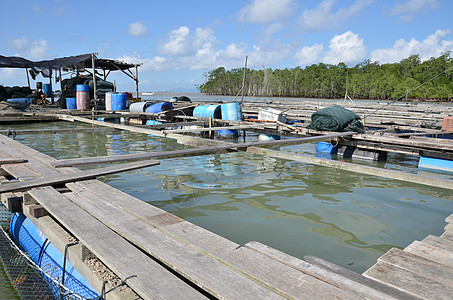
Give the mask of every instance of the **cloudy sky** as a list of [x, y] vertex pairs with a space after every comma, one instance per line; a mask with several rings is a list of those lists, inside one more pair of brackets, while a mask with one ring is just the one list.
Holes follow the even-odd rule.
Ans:
[[[40, 60], [89, 53], [98, 53], [98, 57], [111, 58], [134, 63], [143, 63], [139, 70], [140, 91], [184, 89], [194, 90], [194, 85], [202, 82], [204, 73], [221, 66], [229, 69], [243, 67], [247, 55], [249, 68], [290, 68], [320, 63], [335, 64], [343, 62], [350, 66], [354, 66], [367, 58], [382, 63], [398, 62], [412, 54], [419, 54], [423, 60], [438, 56], [447, 51], [453, 51], [453, 1], [448, 0], [251, 0], [207, 1], [203, 0], [183, 1], [121, 1], [15, 0], [2, 0], [2, 15], [0, 22], [0, 56], [19, 56], [32, 60]], [[0, 85], [26, 85], [25, 70], [0, 69]], [[133, 81], [116, 71], [110, 79], [116, 81], [119, 91], [135, 90]]]

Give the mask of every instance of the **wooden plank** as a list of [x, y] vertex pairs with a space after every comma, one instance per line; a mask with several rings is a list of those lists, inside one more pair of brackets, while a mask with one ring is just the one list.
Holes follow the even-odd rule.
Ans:
[[315, 299], [321, 297], [330, 298], [354, 299], [358, 296], [348, 291], [343, 290], [307, 275], [303, 275], [298, 271], [274, 260], [215, 234], [146, 203], [94, 180], [67, 184], [73, 187], [77, 185], [96, 194], [103, 199], [108, 199], [112, 204], [150, 224], [171, 237], [181, 241], [210, 256], [253, 279], [295, 299]]
[[9, 164], [21, 163], [25, 162], [25, 159], [21, 158], [12, 157], [10, 158], [0, 158], [0, 165]]
[[448, 223], [452, 223], [453, 225], [453, 214], [451, 215], [450, 215], [444, 220]]
[[245, 129], [260, 128], [264, 126], [260, 125], [239, 125], [237, 126], [225, 126], [221, 127], [201, 128], [180, 129], [164, 130], [162, 132], [163, 134], [172, 133], [181, 133], [200, 132], [212, 131], [227, 130], [239, 129], [241, 130]]
[[393, 248], [383, 255], [378, 260], [407, 270], [417, 274], [424, 277], [430, 278], [434, 278], [439, 281], [448, 286], [453, 287], [453, 270], [449, 267], [442, 264], [425, 258], [396, 248]]
[[117, 173], [131, 170], [141, 168], [157, 165], [160, 163], [155, 160], [147, 160], [145, 161], [137, 162], [102, 168], [90, 170], [81, 171], [76, 173], [64, 174], [60, 174], [49, 176], [45, 178], [39, 179], [34, 179], [23, 182], [18, 181], [5, 184], [0, 186], [0, 193], [16, 191], [24, 191], [34, 187], [40, 187], [50, 185], [56, 185], [74, 181], [90, 179], [105, 175]]
[[420, 242], [425, 243], [435, 247], [437, 247], [446, 251], [451, 252], [453, 253], [453, 243], [451, 240], [447, 239], [443, 239], [443, 238], [432, 235], [428, 235], [428, 236]]
[[423, 185], [453, 190], [453, 185], [451, 180], [438, 179], [434, 180], [432, 178], [419, 175], [411, 174], [398, 171], [372, 167], [364, 165], [358, 165], [346, 162], [319, 158], [310, 156], [281, 151], [252, 147], [251, 147], [246, 152], [265, 155], [288, 160], [300, 161], [306, 163], [349, 171], [368, 175], [394, 179]]
[[408, 246], [403, 250], [413, 254], [421, 256], [448, 266], [453, 268], [453, 253], [431, 245], [417, 241], [415, 241]]
[[380, 142], [384, 143], [393, 144], [423, 148], [426, 148], [438, 150], [446, 150], [453, 151], [453, 143], [446, 141], [428, 141], [414, 140], [398, 138], [392, 138], [373, 135], [362, 134], [354, 136], [354, 139], [358, 139], [363, 140]]
[[[326, 268], [326, 262], [320, 266], [316, 264], [312, 264], [289, 255], [265, 245], [254, 241], [243, 245], [248, 248], [263, 254], [277, 261], [318, 279], [338, 287], [355, 292], [365, 298], [380, 299], [419, 299], [392, 287], [381, 283], [374, 280], [330, 263]], [[331, 267], [335, 265], [335, 269]]]
[[196, 142], [197, 140], [201, 140], [210, 144], [218, 143], [218, 146], [214, 146], [195, 149], [187, 149], [171, 151], [154, 152], [150, 152], [134, 154], [127, 154], [110, 156], [61, 160], [52, 164], [56, 167], [60, 167], [99, 163], [108, 163], [117, 161], [132, 160], [139, 160], [147, 158], [165, 159], [166, 158], [181, 157], [192, 156], [216, 153], [220, 153], [230, 149], [246, 149], [249, 147], [278, 146], [307, 143], [318, 141], [322, 141], [351, 136], [355, 133], [341, 133], [317, 136], [269, 141], [264, 141], [241, 143], [230, 143], [218, 141], [214, 141], [203, 139], [198, 139], [190, 137], [184, 137], [191, 140], [191, 142]]
[[188, 280], [203, 289], [217, 298], [237, 299], [255, 297], [259, 299], [278, 299], [282, 297], [245, 276], [211, 257], [206, 253], [199, 251], [176, 239], [172, 238], [155, 227], [132, 214], [128, 213], [93, 193], [75, 184], [68, 184], [68, 187], [75, 191], [74, 196], [67, 195], [74, 202], [121, 236], [150, 255], [180, 274]]
[[0, 134], [6, 135], [7, 136], [12, 135], [16, 135], [39, 134], [50, 134], [63, 133], [72, 132], [95, 133], [100, 133], [118, 131], [118, 129], [105, 127], [106, 128], [95, 128], [82, 127], [78, 128], [66, 128], [44, 129], [27, 129], [17, 130], [13, 129], [9, 130], [0, 130]]
[[79, 240], [91, 250], [103, 263], [123, 280], [132, 275], [136, 275], [136, 277], [128, 279], [127, 284], [138, 294], [145, 299], [200, 299], [205, 298], [191, 287], [185, 284], [179, 279], [159, 264], [102, 224], [63, 195], [49, 187], [32, 189], [29, 194], [45, 207], [53, 216]]
[[453, 299], [453, 288], [442, 283], [436, 280], [436, 278], [427, 278], [423, 276], [384, 262], [379, 262], [364, 273], [365, 276], [378, 280], [389, 285], [391, 285], [415, 296], [426, 299], [443, 299], [448, 300]]

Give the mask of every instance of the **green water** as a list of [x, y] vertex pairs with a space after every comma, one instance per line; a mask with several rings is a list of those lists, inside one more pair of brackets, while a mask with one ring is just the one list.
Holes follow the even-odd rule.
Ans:
[[[161, 160], [161, 165], [99, 178], [114, 187], [238, 243], [244, 244], [250, 241], [258, 241], [300, 258], [308, 254], [317, 256], [347, 268], [361, 273], [375, 263], [376, 259], [392, 247], [403, 248], [415, 240], [420, 240], [430, 234], [440, 235], [445, 225], [444, 219], [453, 212], [452, 191], [439, 189], [313, 165], [240, 152], [234, 153]], [[16, 136], [16, 140], [58, 159], [69, 158], [182, 149], [186, 147], [168, 139], [127, 132], [91, 133], [77, 133]], [[384, 163], [359, 162], [394, 169], [417, 173], [416, 158], [401, 155], [389, 154], [388, 162]], [[281, 149], [315, 155], [315, 144], [286, 146]], [[88, 126], [75, 123], [43, 123], [32, 127], [43, 127]], [[256, 139], [256, 134], [247, 133], [247, 142]], [[31, 125], [21, 125], [14, 128], [31, 128]], [[3, 125], [0, 129], [9, 129], [13, 126]]]

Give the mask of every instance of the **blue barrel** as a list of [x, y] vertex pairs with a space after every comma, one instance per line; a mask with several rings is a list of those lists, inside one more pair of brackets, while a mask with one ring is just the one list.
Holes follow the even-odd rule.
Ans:
[[47, 97], [51, 97], [52, 95], [52, 88], [51, 84], [43, 84], [43, 93], [46, 94]]
[[154, 120], [147, 120], [146, 123], [146, 125], [153, 125], [162, 124], [162, 122]]
[[77, 109], [77, 103], [76, 98], [66, 98], [66, 105], [67, 109]]
[[[54, 278], [62, 278], [63, 270], [63, 265], [64, 255], [50, 243], [46, 236], [28, 219], [21, 213], [17, 213], [13, 215], [10, 224], [10, 231], [14, 241], [21, 246], [29, 254], [30, 258], [46, 272]], [[66, 261], [65, 268], [65, 284], [82, 296], [91, 299], [99, 296], [95, 290], [87, 281], [72, 265], [69, 261]]]
[[209, 118], [209, 117], [217, 119], [221, 119], [222, 115], [221, 114], [221, 106], [219, 105], [202, 105], [195, 107], [193, 111], [193, 116], [196, 117], [205, 118]]
[[145, 112], [148, 113], [159, 113], [163, 111], [173, 110], [173, 105], [169, 102], [159, 102], [161, 103], [157, 103], [153, 104], [146, 108]]
[[76, 106], [78, 110], [86, 110], [90, 109], [90, 90], [89, 85], [76, 84]]
[[[241, 104], [238, 102], [234, 102], [232, 103], [222, 104], [221, 107], [221, 111], [222, 119], [226, 120], [241, 121], [243, 120], [243, 117], [241, 108]], [[233, 138], [238, 136], [238, 130], [219, 130], [219, 136], [225, 138]]]
[[120, 110], [125, 110], [127, 107], [127, 94], [125, 93], [115, 93], [111, 95], [111, 108], [113, 111]]

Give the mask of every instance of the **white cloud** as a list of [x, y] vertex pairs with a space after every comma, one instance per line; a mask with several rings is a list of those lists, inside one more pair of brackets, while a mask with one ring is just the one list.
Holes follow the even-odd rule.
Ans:
[[[290, 45], [282, 44], [275, 40], [273, 44], [259, 45], [253, 45], [252, 50], [248, 53], [249, 57], [249, 67], [260, 67], [263, 65], [271, 65], [279, 63], [291, 57]], [[243, 60], [246, 58], [244, 57], [241, 59]]]
[[305, 9], [297, 22], [302, 26], [302, 30], [311, 32], [316, 31], [321, 31], [334, 28], [338, 28], [343, 22], [359, 13], [364, 8], [372, 4], [375, 0], [356, 0], [350, 7], [338, 9], [337, 11], [333, 11], [333, 8], [337, 1], [335, 0], [323, 0], [318, 6], [311, 10]]
[[128, 25], [128, 34], [135, 36], [145, 36], [147, 32], [147, 27], [141, 23], [139, 22], [135, 22]]
[[170, 32], [169, 35], [169, 41], [159, 47], [160, 51], [164, 55], [177, 56], [186, 55], [191, 53], [192, 49], [189, 42], [190, 29], [186, 26], [182, 26], [177, 29]]
[[315, 64], [319, 63], [324, 52], [324, 46], [321, 44], [316, 44], [312, 46], [305, 46], [297, 51], [294, 58], [296, 63], [296, 64], [301, 66]]
[[283, 29], [283, 27], [280, 23], [276, 22], [278, 23], [273, 23], [267, 27], [264, 31], [264, 34], [269, 36]]
[[402, 15], [401, 17], [406, 18], [409, 16], [413, 16], [414, 14], [418, 14], [423, 13], [427, 10], [436, 8], [439, 6], [437, 2], [437, 0], [409, 0], [404, 3], [400, 3], [395, 5], [391, 10], [390, 14], [391, 16]]
[[294, 6], [294, 0], [281, 0], [277, 1], [273, 0], [253, 0], [253, 2], [249, 3], [238, 12], [238, 18], [241, 22], [260, 23], [267, 23], [272, 22], [286, 18], [292, 15]]
[[358, 34], [355, 34], [350, 31], [348, 31], [343, 34], [334, 36], [330, 41], [329, 49], [326, 53], [322, 61], [329, 64], [338, 64], [339, 62], [343, 62], [347, 64], [351, 63], [355, 63], [361, 61], [366, 55], [366, 47], [363, 42], [363, 39], [359, 38]]
[[18, 51], [19, 55], [23, 56], [28, 59], [37, 60], [46, 58], [48, 49], [48, 44], [46, 40], [35, 40], [37, 41], [30, 40], [23, 36], [23, 37], [15, 39], [9, 40], [8, 43], [10, 47]]
[[429, 36], [424, 41], [419, 41], [413, 38], [409, 41], [402, 39], [396, 41], [391, 49], [377, 49], [371, 52], [370, 59], [373, 61], [377, 61], [381, 63], [391, 63], [398, 62], [414, 54], [419, 54], [421, 59], [422, 60], [426, 60], [432, 57], [437, 57], [448, 51], [453, 51], [453, 40], [445, 40], [444, 37], [450, 34], [450, 30], [437, 30], [435, 33]]
[[117, 58], [117, 60], [133, 64], [143, 64], [139, 67], [139, 71], [145, 72], [150, 71], [163, 71], [167, 69], [168, 68], [167, 63], [167, 58], [159, 56], [156, 56], [152, 58], [143, 58], [137, 53], [135, 52], [130, 55], [125, 55], [121, 57]]

